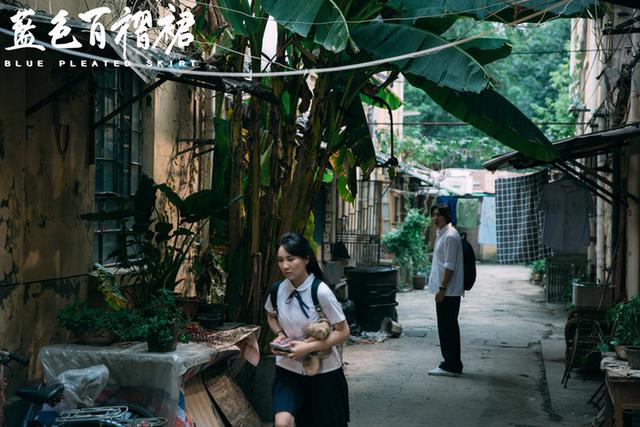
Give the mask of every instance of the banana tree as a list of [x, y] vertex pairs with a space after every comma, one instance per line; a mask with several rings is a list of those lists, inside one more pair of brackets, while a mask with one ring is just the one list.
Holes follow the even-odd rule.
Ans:
[[[209, 60], [223, 71], [261, 70], [265, 37], [277, 37], [275, 54], [264, 68], [273, 71], [320, 69], [312, 79], [302, 75], [253, 79], [272, 92], [278, 103], [236, 94], [230, 103], [219, 102], [217, 108], [214, 188], [222, 205], [228, 205], [229, 198], [241, 196], [242, 200], [227, 211], [228, 227], [217, 234], [229, 243], [229, 280], [227, 292], [230, 314], [234, 319], [261, 322], [261, 308], [266, 290], [278, 275], [275, 258], [277, 237], [285, 231], [304, 231], [309, 219], [313, 200], [327, 174], [331, 168], [341, 195], [349, 200], [354, 189], [349, 183], [350, 172], [358, 165], [366, 176], [375, 166], [375, 155], [362, 102], [398, 107], [387, 88], [402, 73], [409, 82], [423, 90], [443, 108], [504, 144], [537, 159], [551, 160], [555, 154], [548, 139], [526, 116], [493, 89], [495, 83], [485, 65], [509, 55], [511, 48], [506, 40], [493, 37], [482, 37], [459, 41], [447, 39], [446, 32], [457, 19], [470, 18], [481, 20], [532, 22], [563, 16], [579, 16], [597, 5], [595, 0], [577, 0], [564, 7], [547, 0], [510, 1], [464, 0], [309, 0], [302, 2], [283, 0], [213, 0], [207, 6], [199, 4], [194, 13], [198, 18], [197, 39], [220, 46]], [[370, 66], [330, 73], [320, 72], [325, 68], [366, 63]], [[277, 22], [277, 31], [268, 30], [268, 19]]]

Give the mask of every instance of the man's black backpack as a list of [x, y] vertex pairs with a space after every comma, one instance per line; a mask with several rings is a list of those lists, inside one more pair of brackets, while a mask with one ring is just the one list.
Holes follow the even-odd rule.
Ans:
[[470, 290], [473, 286], [475, 282], [476, 278], [476, 259], [475, 254], [473, 248], [470, 243], [466, 240], [467, 234], [462, 232], [460, 235], [461, 239], [463, 258], [463, 278], [464, 290], [466, 291]]

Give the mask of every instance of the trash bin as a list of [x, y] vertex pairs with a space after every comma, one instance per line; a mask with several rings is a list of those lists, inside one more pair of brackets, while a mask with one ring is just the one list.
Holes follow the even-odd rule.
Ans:
[[344, 271], [347, 278], [349, 297], [353, 300], [356, 307], [358, 322], [364, 331], [379, 331], [382, 320], [387, 317], [397, 321], [396, 300], [398, 269], [389, 267], [369, 267], [365, 268], [349, 268]]

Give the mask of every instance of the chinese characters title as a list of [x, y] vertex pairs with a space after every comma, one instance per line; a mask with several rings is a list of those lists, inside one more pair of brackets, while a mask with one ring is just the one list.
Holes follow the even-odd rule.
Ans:
[[[133, 14], [130, 8], [125, 7], [123, 15], [115, 20], [108, 29], [114, 33], [114, 42], [122, 46], [124, 56], [126, 59], [127, 39], [130, 35], [135, 37], [137, 47], [145, 50], [158, 48], [159, 44], [165, 41], [164, 50], [167, 55], [176, 47], [180, 49], [187, 47], [195, 39], [191, 32], [191, 28], [195, 23], [193, 15], [190, 11], [181, 12], [177, 21], [175, 15], [176, 9], [172, 4], [168, 5], [170, 13], [157, 20], [158, 34], [154, 42], [149, 36], [149, 31], [153, 29], [153, 20], [150, 11], [137, 11]], [[5, 48], [7, 51], [26, 48], [45, 50], [45, 46], [39, 44], [32, 32], [36, 27], [31, 17], [37, 13], [32, 9], [21, 9], [10, 18], [14, 34], [13, 39], [13, 45]], [[77, 49], [83, 46], [71, 33], [71, 29], [67, 24], [68, 11], [60, 10], [50, 23], [54, 26], [48, 33], [50, 37], [50, 45], [55, 48], [70, 49]], [[112, 12], [108, 7], [98, 7], [77, 15], [81, 20], [91, 25], [89, 32], [89, 45], [104, 49], [106, 42], [106, 29], [101, 19]]]

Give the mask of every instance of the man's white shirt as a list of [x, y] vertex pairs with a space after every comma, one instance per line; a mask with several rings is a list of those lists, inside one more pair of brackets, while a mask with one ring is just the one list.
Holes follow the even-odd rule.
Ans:
[[452, 270], [453, 274], [447, 286], [445, 296], [460, 296], [464, 294], [464, 288], [463, 277], [464, 273], [462, 247], [460, 235], [456, 229], [449, 223], [436, 231], [436, 239], [434, 247], [432, 266], [429, 278], [429, 291], [434, 294], [438, 291], [445, 269]]

